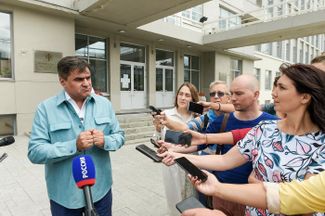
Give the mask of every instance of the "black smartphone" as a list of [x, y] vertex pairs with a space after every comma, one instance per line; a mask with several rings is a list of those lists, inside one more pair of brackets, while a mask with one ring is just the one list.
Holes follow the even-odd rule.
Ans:
[[188, 109], [189, 111], [197, 113], [202, 115], [204, 110], [204, 109], [203, 105], [193, 102], [189, 102]]
[[189, 209], [200, 208], [206, 208], [199, 200], [192, 196], [190, 197], [189, 197], [176, 204], [176, 207], [180, 213], [182, 213], [187, 210]]
[[184, 133], [180, 131], [166, 130], [165, 138], [164, 141], [167, 142], [171, 142], [169, 143], [184, 145], [189, 146], [191, 145], [192, 135], [189, 133]]
[[200, 180], [203, 182], [205, 182], [206, 181], [208, 176], [201, 170], [193, 164], [187, 159], [184, 157], [179, 158], [175, 159], [175, 162], [180, 166], [188, 173], [194, 177], [195, 176]]
[[6, 157], [7, 159], [8, 155], [7, 153], [3, 153], [0, 157], [0, 162], [2, 162]]
[[160, 148], [160, 146], [154, 138], [150, 138], [150, 142], [157, 148]]
[[140, 151], [142, 153], [153, 160], [155, 162], [161, 162], [162, 160], [162, 158], [156, 155], [158, 153], [152, 149], [143, 144], [136, 146], [136, 150]]
[[162, 110], [155, 107], [151, 105], [150, 104], [149, 109], [154, 113], [156, 114], [152, 114], [152, 116], [159, 115], [161, 115], [159, 114], [163, 111]]

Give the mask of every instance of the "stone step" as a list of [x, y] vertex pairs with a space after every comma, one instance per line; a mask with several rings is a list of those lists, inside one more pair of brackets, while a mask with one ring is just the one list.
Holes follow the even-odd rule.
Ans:
[[146, 144], [150, 145], [150, 141], [148, 140], [151, 138], [142, 138], [140, 139], [126, 140], [125, 145], [129, 145], [142, 144]]
[[140, 122], [124, 123], [120, 123], [120, 127], [124, 129], [131, 128], [135, 128], [148, 126], [152, 126], [153, 124], [153, 122], [151, 121], [138, 121]]
[[153, 125], [149, 126], [139, 127], [132, 127], [124, 128], [125, 133], [127, 134], [131, 134], [145, 132], [151, 131], [153, 133], [155, 129]]
[[153, 133], [153, 131], [148, 131], [146, 132], [137, 133], [131, 134], [127, 134], [126, 132], [125, 136], [126, 140], [130, 140], [137, 139], [146, 138], [150, 139], [148, 138], [152, 137]]
[[119, 121], [121, 124], [124, 123], [130, 123], [142, 121], [152, 121], [152, 116], [150, 114], [146, 113], [142, 114], [131, 114], [117, 115], [117, 117]]
[[120, 125], [120, 127], [124, 129], [125, 133], [126, 145], [136, 144], [140, 144], [149, 143], [149, 140], [152, 136], [155, 130], [152, 121], [153, 120], [151, 115], [147, 113], [139, 113], [135, 114], [123, 114], [117, 115]]

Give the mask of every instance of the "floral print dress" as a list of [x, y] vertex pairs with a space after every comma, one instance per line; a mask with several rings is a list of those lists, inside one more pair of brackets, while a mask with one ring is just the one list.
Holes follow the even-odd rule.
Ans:
[[[278, 128], [277, 125], [278, 120], [269, 120], [267, 121], [263, 121], [249, 131], [245, 138], [237, 143], [239, 150], [247, 159], [253, 163], [253, 169], [257, 179], [267, 182], [289, 182], [295, 179], [299, 180], [303, 180], [306, 173], [318, 174], [325, 169], [325, 134], [321, 132], [309, 133], [302, 135], [292, 135], [281, 132]], [[246, 215], [256, 216], [273, 215], [266, 210], [250, 207], [246, 207]], [[325, 215], [323, 214], [316, 213], [313, 215]]]

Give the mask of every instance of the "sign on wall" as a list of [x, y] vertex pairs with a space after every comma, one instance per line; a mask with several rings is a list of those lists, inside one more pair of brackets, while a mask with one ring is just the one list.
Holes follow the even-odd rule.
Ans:
[[34, 54], [34, 66], [35, 72], [40, 73], [57, 73], [57, 65], [58, 61], [62, 58], [63, 54], [60, 52], [40, 51], [36, 50]]

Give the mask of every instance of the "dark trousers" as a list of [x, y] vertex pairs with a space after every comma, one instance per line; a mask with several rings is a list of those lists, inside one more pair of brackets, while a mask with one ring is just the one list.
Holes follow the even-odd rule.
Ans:
[[[98, 215], [101, 216], [112, 216], [112, 193], [110, 189], [109, 192], [100, 200], [94, 203], [94, 206]], [[50, 199], [50, 203], [51, 211], [52, 216], [82, 216], [84, 211], [84, 208], [74, 209], [69, 209], [57, 203]]]

